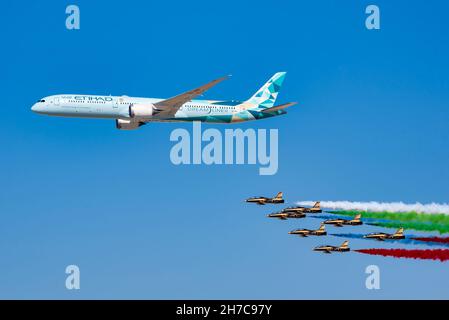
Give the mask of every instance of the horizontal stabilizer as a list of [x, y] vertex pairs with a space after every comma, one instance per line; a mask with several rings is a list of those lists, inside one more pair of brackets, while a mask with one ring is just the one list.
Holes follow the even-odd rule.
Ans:
[[268, 113], [273, 112], [275, 111], [284, 109], [293, 105], [297, 104], [297, 102], [290, 102], [280, 105], [276, 106], [262, 110], [263, 113]]

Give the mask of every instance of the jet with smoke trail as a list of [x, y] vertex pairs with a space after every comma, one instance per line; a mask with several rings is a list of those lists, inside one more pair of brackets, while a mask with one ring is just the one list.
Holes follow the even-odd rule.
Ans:
[[305, 229], [298, 229], [290, 231], [289, 234], [297, 235], [303, 237], [312, 236], [310, 235], [319, 236], [323, 236], [327, 235], [326, 228], [325, 230], [325, 226], [322, 222], [319, 228], [315, 230]]
[[[436, 246], [440, 246], [449, 247], [449, 238], [441, 238], [437, 237], [425, 238], [412, 235], [408, 235], [403, 239], [385, 239], [385, 242], [398, 243], [410, 245], [417, 245]], [[364, 234], [350, 233], [340, 233], [338, 234], [329, 234], [332, 236], [344, 238], [348, 239], [349, 238], [355, 239], [372, 240], [364, 237]]]
[[390, 228], [398, 228], [402, 226], [407, 229], [419, 231], [426, 231], [430, 232], [435, 231], [441, 233], [439, 234], [449, 233], [449, 225], [443, 224], [445, 225], [432, 223], [410, 222], [392, 221], [388, 221], [386, 222], [379, 222], [367, 223], [367, 224], [375, 226]]
[[358, 225], [362, 225], [363, 223], [361, 220], [361, 214], [358, 214], [353, 217], [355, 218], [350, 220], [346, 219], [329, 219], [324, 221], [323, 223], [325, 224], [329, 224], [333, 225], [337, 227], [342, 227], [345, 225], [350, 225], [354, 226]]
[[305, 218], [306, 216], [306, 214], [301, 212], [293, 212], [287, 211], [289, 212], [277, 212], [266, 215], [268, 216], [266, 217], [279, 219], [281, 220], [285, 220], [293, 218]]
[[313, 249], [315, 251], [317, 251], [329, 254], [332, 252], [349, 252], [350, 250], [349, 245], [349, 241], [345, 241], [339, 246], [334, 246], [328, 245], [318, 246]]
[[400, 239], [405, 239], [404, 233], [404, 229], [405, 228], [401, 227], [393, 234], [383, 233], [384, 232], [378, 233], [371, 233], [364, 236], [364, 238], [377, 240], [382, 241], [389, 239], [399, 240]]
[[[444, 203], [444, 204], [433, 203], [427, 204], [416, 203], [414, 204], [408, 204], [401, 202], [393, 202], [389, 203], [385, 202], [377, 202], [375, 201], [367, 202], [337, 201], [321, 201], [321, 206], [325, 208], [343, 210], [375, 211], [378, 212], [386, 211], [389, 212], [408, 212], [427, 213], [434, 214], [436, 213], [449, 214], [449, 204]], [[299, 205], [311, 206], [315, 203], [312, 201], [301, 201], [297, 204]]]
[[386, 257], [405, 258], [419, 259], [430, 260], [436, 260], [445, 261], [449, 260], [449, 249], [378, 249], [374, 248], [372, 249], [363, 249], [353, 250], [356, 252], [372, 255], [381, 255]]
[[370, 218], [378, 220], [391, 220], [407, 222], [412, 222], [433, 223], [443, 225], [449, 225], [449, 215], [445, 214], [434, 214], [411, 212], [398, 212], [376, 211], [370, 211], [348, 210], [339, 210], [337, 211], [330, 211], [331, 213], [336, 214], [342, 216], [354, 216], [358, 214], [363, 214], [363, 218]]
[[314, 206], [310, 208], [302, 206], [288, 207], [283, 209], [282, 212], [286, 212], [305, 213], [321, 213], [322, 211], [320, 207], [320, 202], [317, 202], [313, 205]]

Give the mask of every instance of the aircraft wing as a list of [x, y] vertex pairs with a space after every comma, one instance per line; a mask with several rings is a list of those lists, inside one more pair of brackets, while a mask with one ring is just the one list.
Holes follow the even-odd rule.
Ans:
[[175, 114], [183, 104], [188, 102], [199, 95], [200, 95], [206, 91], [220, 82], [225, 80], [229, 78], [229, 75], [221, 78], [214, 80], [204, 85], [194, 89], [181, 94], [162, 101], [156, 103], [155, 106], [159, 112], [158, 111], [158, 115], [168, 116], [168, 117], [176, 115]]

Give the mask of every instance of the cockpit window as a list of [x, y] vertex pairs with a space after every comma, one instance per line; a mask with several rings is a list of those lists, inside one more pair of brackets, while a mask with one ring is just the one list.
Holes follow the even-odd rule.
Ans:
[[37, 101], [38, 103], [42, 103], [46, 101], [43, 99]]

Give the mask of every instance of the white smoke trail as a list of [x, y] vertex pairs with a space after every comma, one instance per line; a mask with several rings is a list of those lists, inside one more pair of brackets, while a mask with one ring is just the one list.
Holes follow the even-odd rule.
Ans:
[[[391, 202], [391, 203], [371, 201], [372, 202], [363, 202], [341, 201], [321, 201], [321, 207], [336, 210], [350, 210], [371, 211], [406, 212], [411, 212], [411, 211], [423, 213], [438, 213], [449, 214], [449, 204], [445, 203], [441, 204], [435, 203], [424, 204], [418, 203], [412, 204], [408, 204], [401, 202]], [[315, 201], [301, 201], [296, 203], [299, 205], [312, 206], [315, 204]]]

